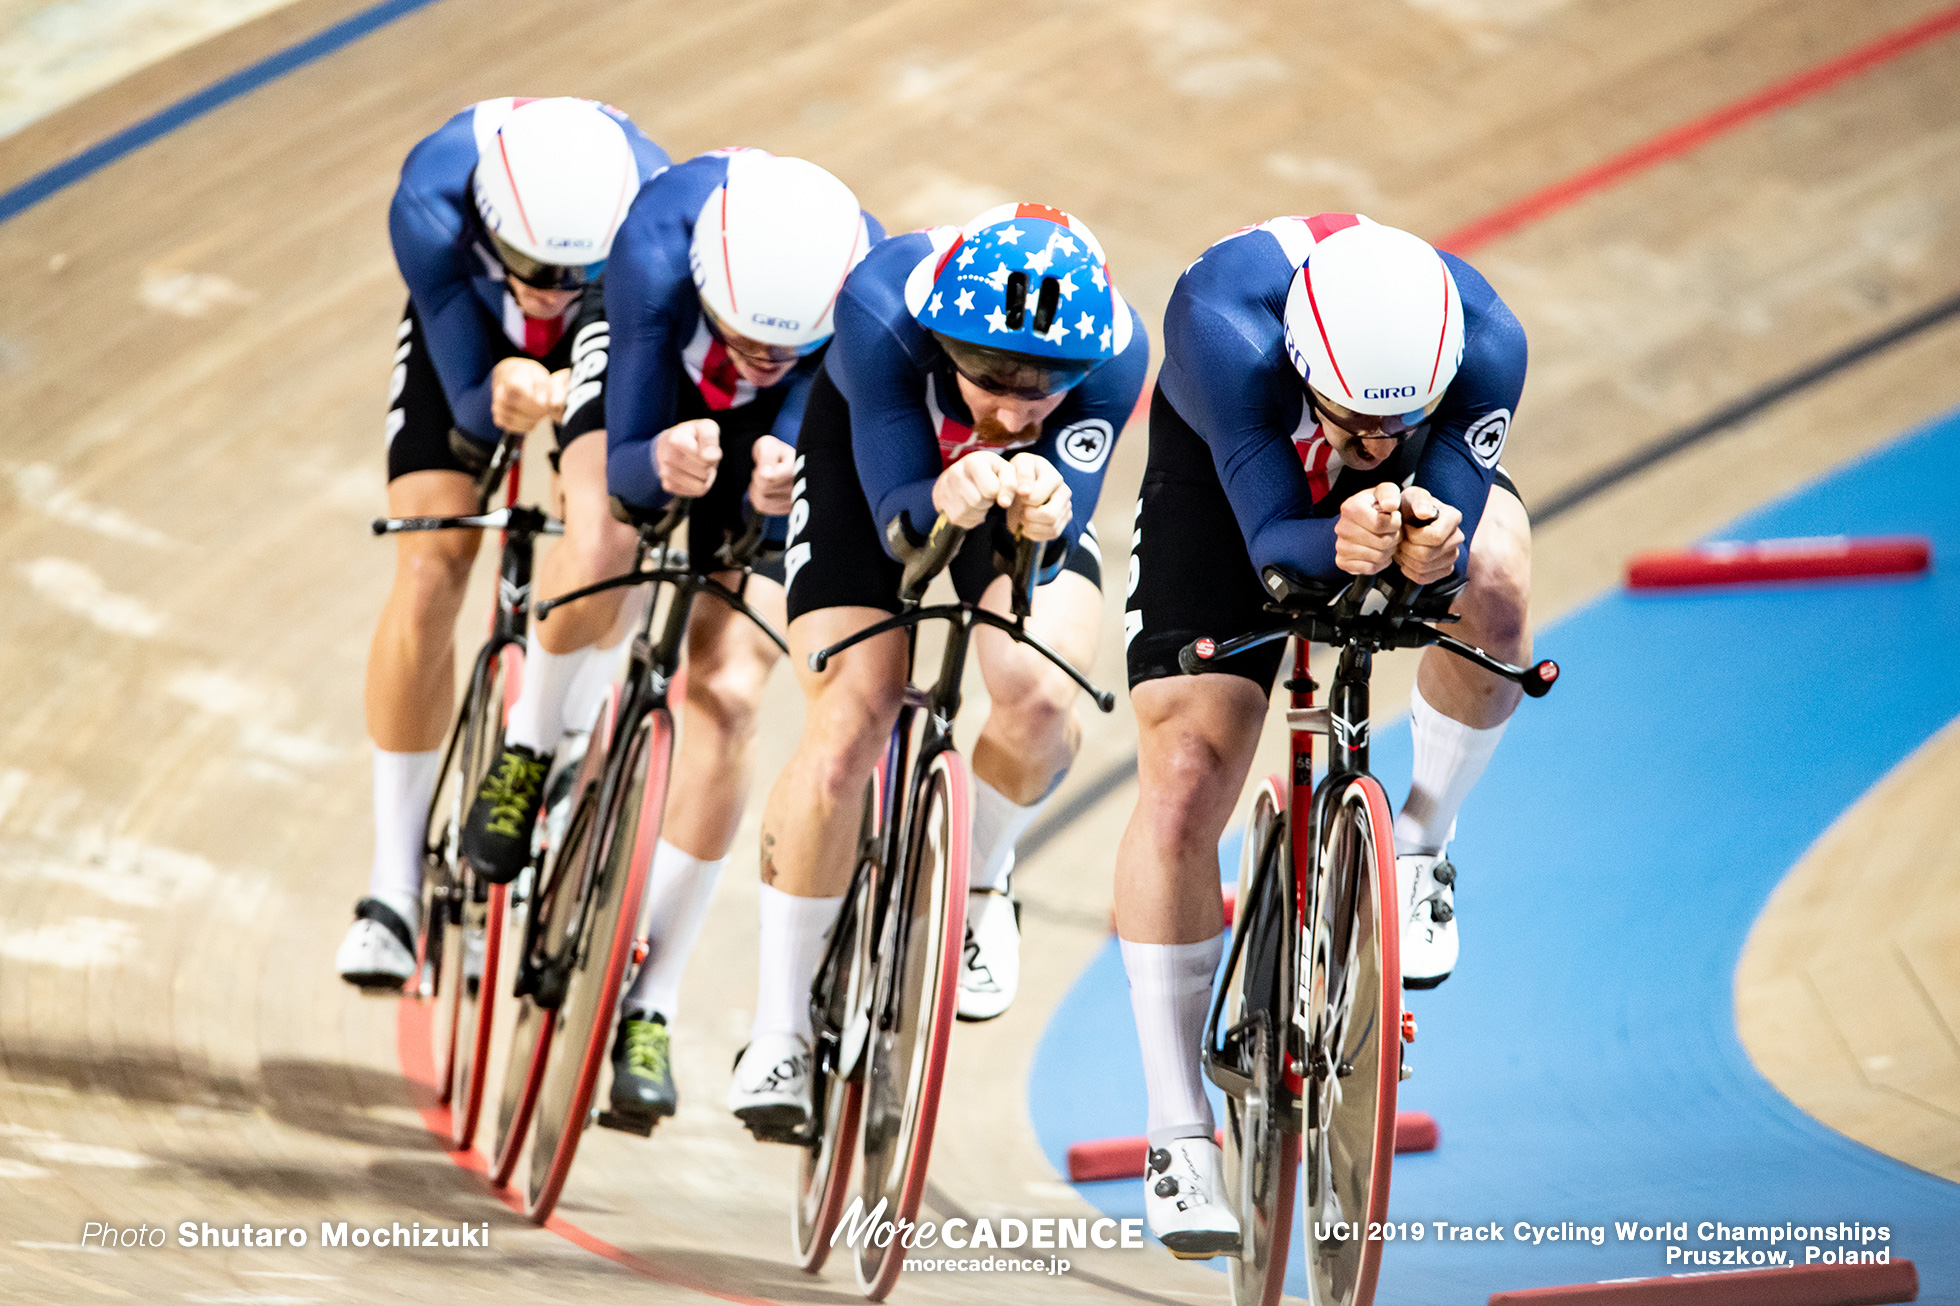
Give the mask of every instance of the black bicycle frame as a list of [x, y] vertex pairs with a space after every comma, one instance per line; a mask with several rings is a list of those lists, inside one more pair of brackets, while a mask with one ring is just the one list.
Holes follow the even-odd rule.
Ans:
[[[920, 598], [932, 579], [948, 566], [964, 542], [965, 531], [940, 517], [922, 545], [913, 545], [902, 518], [894, 521], [887, 535], [905, 566], [899, 592], [901, 611], [809, 656], [810, 669], [823, 673], [832, 657], [893, 629], [907, 632], [907, 669], [915, 669], [918, 626], [933, 619], [948, 622], [948, 632], [936, 680], [928, 690], [909, 683], [886, 752], [886, 782], [881, 799], [880, 849], [875, 860], [860, 856], [845, 897], [844, 912], [853, 910], [869, 873], [882, 876], [872, 895], [872, 917], [861, 924], [875, 945], [882, 935], [889, 906], [907, 895], [908, 886], [891, 884], [889, 877], [902, 865], [913, 810], [906, 796], [914, 776], [953, 745], [953, 726], [962, 702], [961, 684], [974, 628], [988, 625], [1031, 647], [1070, 677], [1105, 713], [1114, 709], [1114, 695], [1100, 689], [1027, 629], [1043, 545], [1020, 539], [1010, 567], [1012, 620], [968, 602], [920, 607]], [[842, 1030], [833, 1027], [826, 1002], [817, 1001], [817, 993], [835, 984], [845, 960], [842, 943], [852, 931], [837, 927], [827, 945], [811, 995], [812, 1024], [821, 1053], [834, 1056], [841, 1046]], [[813, 1081], [813, 1106], [807, 1146], [824, 1117], [825, 1067], [819, 1057]], [[877, 1029], [890, 1030], [896, 1020], [897, 985], [889, 986], [877, 1013]], [[890, 974], [903, 974], [909, 940], [900, 930]], [[927, 713], [915, 760], [911, 758], [913, 725], [919, 712]]]
[[[707, 593], [750, 620], [783, 652], [788, 653], [786, 642], [745, 600], [746, 586], [761, 547], [765, 518], [753, 516], [742, 538], [725, 542], [712, 555], [721, 570], [740, 571], [741, 579], [732, 591], [708, 574], [688, 567], [686, 557], [671, 546], [671, 536], [688, 514], [692, 499], [675, 498], [659, 521], [642, 522], [634, 569], [536, 604], [539, 621], [563, 605], [604, 591], [648, 584], [674, 587], [657, 640], [652, 631], [660, 609], [658, 588], [649, 602], [631, 644], [625, 686], [612, 723], [612, 747], [606, 759], [597, 810], [604, 827], [593, 832], [593, 849], [577, 869], [580, 912], [569, 937], [583, 940], [594, 898], [595, 878], [606, 863], [613, 822], [626, 778], [629, 741], [644, 719], [665, 706], [684, 653], [687, 628], [695, 597]], [[537, 887], [536, 904], [527, 915], [526, 938], [519, 965], [530, 969], [553, 961], [537, 956], [537, 932], [547, 887], [553, 894], [570, 887], [554, 876], [555, 883]], [[519, 976], [520, 987], [529, 980], [535, 988], [535, 976]]]

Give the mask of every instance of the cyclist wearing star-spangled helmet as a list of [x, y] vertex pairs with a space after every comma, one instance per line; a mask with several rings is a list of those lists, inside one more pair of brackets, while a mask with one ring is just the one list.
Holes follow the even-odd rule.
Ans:
[[[804, 415], [787, 554], [791, 659], [801, 668], [808, 654], [897, 611], [901, 572], [887, 533], [894, 525], [919, 542], [940, 515], [969, 532], [948, 573], [960, 596], [1006, 613], [1009, 587], [992, 560], [1013, 551], [1012, 532], [1047, 544], [1029, 628], [1077, 666], [1092, 663], [1100, 624], [1100, 556], [1089, 522], [1115, 440], [1137, 403], [1149, 361], [1144, 326], [1113, 284], [1102, 247], [1081, 220], [1050, 207], [1021, 203], [990, 210], [962, 227], [938, 227], [884, 241], [848, 279], [838, 303], [836, 333]], [[840, 654], [823, 676], [803, 676], [808, 711], [800, 746], [774, 787], [763, 821], [763, 967], [752, 1041], [738, 1068], [730, 1106], [758, 1132], [778, 1133], [808, 1107], [808, 994], [824, 938], [848, 881], [863, 786], [892, 726], [907, 672], [904, 636], [891, 633]], [[992, 706], [974, 751], [974, 844], [958, 1009], [964, 1020], [991, 1019], [1005, 1010], [1018, 984], [1018, 929], [1008, 888], [1014, 845], [1071, 763], [1080, 740], [1072, 682], [1028, 651], [983, 631], [973, 641]]]
[[[1220, 661], [1222, 675], [1180, 676], [1178, 650], [1201, 637], [1219, 641], [1272, 626], [1266, 569], [1278, 569], [1283, 586], [1342, 582], [1398, 566], [1404, 579], [1426, 584], [1468, 578], [1454, 602], [1456, 634], [1505, 661], [1528, 662], [1529, 519], [1499, 459], [1524, 383], [1527, 343], [1516, 317], [1474, 268], [1412, 235], [1350, 213], [1280, 218], [1244, 229], [1212, 246], [1180, 276], [1165, 315], [1165, 358], [1154, 397], [1126, 615], [1131, 693], [1140, 729], [1139, 800], [1119, 849], [1116, 915], [1143, 1053], [1151, 1155], [1144, 1205], [1153, 1230], [1177, 1255], [1206, 1256], [1236, 1248], [1240, 1234], [1221, 1193], [1220, 1155], [1198, 1062], [1208, 994], [1224, 938], [1214, 849], [1243, 789], [1285, 642], [1277, 641]], [[1457, 960], [1453, 868], [1444, 853], [1459, 806], [1487, 764], [1521, 691], [1484, 671], [1431, 650], [1421, 664], [1410, 708], [1415, 756], [1412, 789], [1395, 823], [1404, 987], [1440, 984]]]

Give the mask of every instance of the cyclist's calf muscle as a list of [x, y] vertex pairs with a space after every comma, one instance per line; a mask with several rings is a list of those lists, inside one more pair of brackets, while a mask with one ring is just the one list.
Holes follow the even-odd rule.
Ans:
[[1255, 682], [1236, 675], [1156, 678], [1134, 686], [1131, 698], [1139, 726], [1139, 797], [1120, 844], [1116, 870], [1117, 929], [1123, 938], [1146, 943], [1195, 943], [1214, 937], [1224, 927], [1218, 889], [1217, 844], [1242, 792], [1267, 711], [1267, 696]]
[[[391, 752], [419, 752], [441, 747], [454, 704], [454, 632], [481, 532], [458, 530], [399, 534], [395, 537], [396, 565], [392, 589], [379, 619], [370, 649], [366, 689], [366, 718], [370, 736], [378, 747]], [[479, 506], [472, 478], [460, 472], [427, 469], [398, 477], [388, 485], [388, 507], [391, 517], [457, 515], [475, 512]]]

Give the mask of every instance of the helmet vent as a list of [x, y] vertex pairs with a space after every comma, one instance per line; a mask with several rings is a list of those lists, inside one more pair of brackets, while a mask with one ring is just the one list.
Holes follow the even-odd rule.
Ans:
[[1017, 271], [1009, 275], [1005, 291], [1005, 323], [1008, 330], [1019, 331], [1025, 323], [1028, 280], [1026, 272]]
[[1046, 336], [1052, 327], [1060, 303], [1060, 289], [1058, 280], [1053, 277], [1044, 277], [1041, 282], [1033, 324], [1033, 332], [1038, 336]]

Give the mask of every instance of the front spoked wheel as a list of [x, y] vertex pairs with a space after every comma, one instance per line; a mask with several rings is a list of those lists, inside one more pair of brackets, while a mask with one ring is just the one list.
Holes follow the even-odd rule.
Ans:
[[1386, 1218], [1393, 1149], [1400, 1046], [1401, 998], [1394, 859], [1389, 808], [1381, 787], [1372, 777], [1330, 780], [1317, 797], [1321, 813], [1315, 863], [1306, 1017], [1309, 1078], [1305, 1086], [1306, 1260], [1312, 1300], [1318, 1306], [1369, 1306], [1375, 1293], [1382, 1243], [1367, 1233]]
[[[937, 752], [917, 773], [904, 826], [900, 868], [890, 880], [873, 976], [863, 1112], [859, 1138], [860, 1192], [866, 1213], [885, 1203], [886, 1219], [901, 1227], [916, 1220], [923, 1194], [955, 1008], [971, 845], [970, 783], [965, 761], [954, 751]], [[878, 1247], [873, 1239], [855, 1252], [859, 1287], [869, 1300], [882, 1300], [896, 1282], [906, 1251], [895, 1237]]]
[[1296, 1109], [1299, 1078], [1286, 1073], [1285, 1033], [1290, 1023], [1294, 955], [1297, 946], [1283, 782], [1269, 777], [1257, 793], [1246, 828], [1239, 872], [1236, 928], [1247, 933], [1235, 970], [1226, 977], [1223, 1017], [1228, 1052], [1234, 1052], [1244, 1078], [1243, 1093], [1227, 1092], [1222, 1133], [1226, 1180], [1241, 1227], [1241, 1253], [1226, 1264], [1234, 1306], [1273, 1306], [1280, 1300], [1286, 1270], [1300, 1153]]
[[870, 1019], [865, 999], [866, 978], [871, 966], [870, 939], [872, 911], [881, 878], [878, 873], [884, 770], [882, 762], [868, 783], [859, 840], [860, 862], [855, 894], [845, 903], [813, 994], [813, 1006], [821, 1005], [812, 1060], [813, 1108], [818, 1131], [803, 1151], [792, 1209], [793, 1246], [801, 1269], [814, 1275], [824, 1265], [848, 1189], [860, 1120], [863, 1082], [862, 1065]]
[[[673, 751], [673, 723], [665, 706], [648, 711], [619, 742], [625, 758], [610, 759], [593, 834], [585, 842], [591, 853], [577, 879], [582, 886], [580, 909], [572, 914], [571, 934], [557, 945], [562, 959], [563, 989], [539, 1087], [526, 1196], [526, 1213], [540, 1225], [550, 1217], [568, 1175], [588, 1117], [601, 1069], [606, 1065], [623, 975], [630, 959], [645, 879], [663, 816]], [[540, 1001], [559, 995], [540, 992]]]

